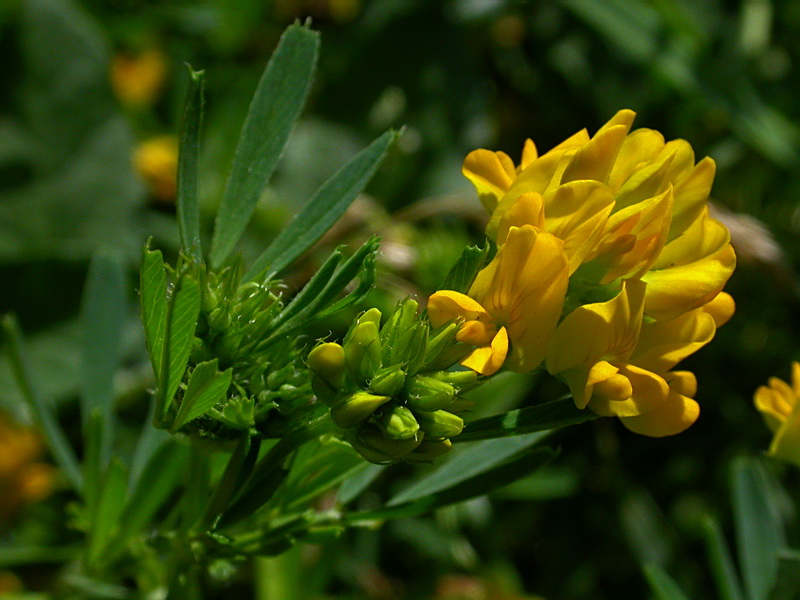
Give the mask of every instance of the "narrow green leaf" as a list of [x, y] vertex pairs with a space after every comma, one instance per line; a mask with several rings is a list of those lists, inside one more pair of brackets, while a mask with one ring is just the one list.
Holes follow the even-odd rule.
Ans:
[[204, 71], [195, 71], [187, 65], [190, 77], [184, 105], [184, 111], [181, 126], [177, 181], [177, 217], [182, 249], [186, 254], [202, 258], [202, 249], [200, 235], [200, 219], [198, 201], [198, 170], [199, 140], [203, 114]]
[[102, 421], [99, 458], [103, 466], [107, 463], [113, 438], [113, 406], [114, 396], [113, 383], [119, 357], [126, 306], [125, 271], [122, 257], [117, 252], [100, 250], [92, 258], [84, 292], [81, 315], [83, 330], [81, 375], [81, 409], [84, 431], [92, 413], [98, 410]]
[[580, 410], [575, 407], [572, 397], [548, 402], [540, 405], [513, 410], [506, 413], [477, 420], [466, 425], [463, 432], [451, 441], [456, 442], [464, 442], [513, 436], [539, 431], [546, 431], [581, 423], [596, 419], [598, 415], [587, 410]]
[[178, 413], [172, 427], [173, 433], [192, 420], [204, 414], [219, 401], [224, 398], [227, 390], [231, 383], [232, 373], [231, 368], [223, 372], [218, 372], [218, 360], [214, 359], [197, 365], [192, 373]]
[[718, 524], [712, 517], [706, 516], [703, 521], [705, 544], [712, 573], [720, 600], [746, 600], [726, 542]]
[[475, 246], [469, 246], [465, 248], [458, 260], [448, 273], [439, 289], [446, 290], [451, 290], [466, 294], [474, 281], [477, 274], [483, 266], [486, 261], [490, 247], [488, 241], [482, 248]]
[[103, 564], [111, 564], [127, 551], [127, 543], [132, 536], [137, 534], [151, 522], [157, 512], [180, 484], [188, 462], [188, 455], [185, 448], [174, 443], [167, 443], [162, 445], [154, 452], [139, 478], [138, 483], [130, 495], [119, 520], [119, 528], [111, 540], [106, 546], [107, 551], [101, 558]]
[[347, 522], [402, 518], [426, 513], [445, 506], [465, 501], [472, 498], [488, 494], [513, 482], [550, 462], [555, 457], [555, 452], [547, 447], [523, 452], [518, 456], [489, 470], [461, 480], [456, 484], [405, 502], [393, 504], [384, 508], [347, 514], [342, 517]]
[[783, 529], [775, 507], [769, 495], [769, 487], [763, 467], [758, 460], [750, 457], [739, 457], [734, 461], [732, 470], [733, 503], [739, 561], [748, 600], [766, 600], [776, 581], [778, 561], [778, 554], [785, 546]]
[[775, 585], [769, 597], [769, 600], [796, 600], [800, 595], [800, 552], [794, 551], [784, 551], [779, 554], [777, 575]]
[[649, 585], [657, 600], [689, 600], [688, 598], [673, 579], [660, 567], [654, 564], [644, 565], [645, 575]]
[[71, 561], [78, 557], [85, 548], [83, 543], [70, 546], [24, 546], [18, 545], [10, 546], [0, 546], [0, 568], [6, 568], [24, 565], [37, 564], [53, 564]]
[[193, 279], [184, 275], [178, 282], [170, 300], [161, 370], [157, 391], [156, 418], [163, 420], [173, 399], [187, 367], [187, 362], [190, 352], [201, 303], [199, 284]]
[[120, 525], [120, 519], [125, 503], [127, 492], [127, 471], [119, 459], [114, 457], [109, 463], [97, 502], [91, 515], [91, 524], [89, 530], [88, 555], [88, 563], [94, 565], [100, 560], [111, 537]]
[[9, 354], [9, 360], [14, 378], [21, 391], [22, 395], [41, 428], [53, 457], [74, 490], [79, 491], [83, 489], [83, 478], [79, 464], [63, 430], [57, 420], [51, 405], [42, 398], [34, 385], [34, 379], [29, 371], [23, 337], [16, 319], [11, 315], [6, 315], [2, 320], [2, 326], [7, 342], [7, 347]]
[[240, 439], [230, 456], [222, 475], [217, 485], [213, 496], [208, 505], [201, 524], [204, 527], [210, 526], [219, 515], [223, 513], [242, 487], [250, 474], [255, 472], [253, 468], [258, 456], [260, 448], [260, 438], [245, 436]]
[[82, 460], [84, 483], [82, 492], [86, 513], [90, 515], [94, 514], [102, 488], [103, 479], [106, 471], [105, 463], [101, 458], [101, 454], [103, 439], [103, 416], [98, 407], [90, 415], [87, 423], [83, 430], [83, 444], [84, 448]]
[[315, 244], [341, 216], [370, 180], [383, 160], [388, 150], [398, 136], [398, 132], [388, 131], [375, 140], [347, 163], [319, 188], [315, 194], [255, 262], [245, 275], [244, 280], [253, 279], [266, 271], [270, 273], [279, 273]]
[[339, 504], [345, 505], [352, 501], [356, 498], [372, 484], [380, 475], [386, 471], [386, 467], [379, 465], [370, 465], [364, 464], [360, 470], [345, 480], [337, 492], [337, 500]]
[[156, 380], [160, 381], [166, 331], [167, 301], [167, 282], [165, 268], [161, 252], [149, 250], [149, 242], [144, 246], [140, 275], [140, 286], [142, 317], [144, 326], [146, 343]]
[[230, 174], [216, 220], [210, 256], [211, 264], [217, 269], [231, 253], [249, 221], [258, 200], [275, 168], [295, 122], [303, 108], [315, 70], [319, 44], [319, 34], [304, 26], [295, 23], [285, 31], [258, 85], [241, 133]]
[[[543, 440], [548, 434], [537, 432], [515, 437], [481, 441], [466, 447], [460, 447], [453, 451], [451, 459], [441, 462], [439, 467], [400, 492], [388, 501], [387, 506], [399, 505], [453, 486], [491, 470], [521, 452]], [[517, 477], [523, 477], [529, 473], [520, 472]]]

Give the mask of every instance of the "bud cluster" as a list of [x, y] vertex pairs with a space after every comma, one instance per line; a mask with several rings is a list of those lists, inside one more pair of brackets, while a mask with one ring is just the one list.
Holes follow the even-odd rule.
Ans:
[[373, 307], [355, 320], [341, 344], [329, 342], [320, 344], [309, 353], [308, 360], [312, 388], [317, 398], [329, 406], [331, 419], [344, 432], [344, 436], [363, 457], [372, 463], [387, 464], [402, 460], [418, 462], [431, 461], [451, 449], [450, 439], [461, 433], [465, 423], [459, 413], [471, 407], [471, 403], [458, 397], [459, 393], [478, 385], [477, 373], [471, 370], [450, 371], [446, 369], [462, 357], [467, 348], [455, 340], [458, 325], [450, 322], [432, 331], [427, 319], [417, 316], [418, 303], [410, 298], [401, 302], [393, 314], [381, 328], [381, 312]]

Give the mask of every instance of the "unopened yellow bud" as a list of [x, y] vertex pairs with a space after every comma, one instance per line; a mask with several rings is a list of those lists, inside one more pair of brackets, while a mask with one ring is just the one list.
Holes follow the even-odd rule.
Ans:
[[419, 375], [411, 379], [406, 388], [407, 402], [412, 409], [426, 411], [432, 411], [442, 409], [449, 405], [455, 396], [455, 388], [450, 384], [432, 377]]
[[363, 427], [354, 435], [348, 438], [354, 448], [368, 461], [380, 464], [396, 462], [407, 455], [421, 444], [423, 436], [419, 435], [405, 440], [393, 440], [386, 437], [380, 432], [370, 427]]
[[323, 343], [314, 348], [308, 355], [307, 362], [311, 375], [311, 385], [317, 397], [330, 405], [333, 401], [336, 395], [344, 385], [345, 365], [345, 357], [343, 347], [336, 343]]
[[404, 370], [398, 366], [392, 366], [381, 370], [371, 379], [369, 387], [371, 392], [381, 395], [393, 396], [399, 392], [405, 384], [406, 374]]
[[408, 408], [401, 406], [394, 406], [390, 410], [386, 410], [374, 421], [376, 425], [384, 435], [393, 440], [405, 440], [417, 437], [420, 427], [412, 412]]
[[379, 396], [362, 391], [358, 391], [341, 398], [331, 410], [331, 417], [335, 424], [344, 429], [353, 428], [367, 419], [373, 414], [375, 410], [390, 400], [390, 396]]
[[463, 419], [445, 410], [437, 410], [432, 412], [422, 411], [417, 411], [415, 414], [421, 430], [425, 432], [426, 438], [431, 439], [444, 439], [454, 437], [460, 434], [464, 427], [464, 423]]
[[344, 342], [345, 363], [348, 371], [355, 381], [362, 384], [371, 379], [380, 368], [381, 364], [381, 344], [377, 325], [372, 320], [360, 320], [351, 330], [349, 337]]

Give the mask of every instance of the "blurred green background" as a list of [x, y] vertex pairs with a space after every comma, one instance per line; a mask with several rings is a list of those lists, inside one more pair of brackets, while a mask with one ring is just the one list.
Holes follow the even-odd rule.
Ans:
[[[483, 209], [459, 169], [466, 152], [481, 147], [505, 151], [516, 158], [528, 136], [544, 151], [584, 126], [593, 132], [622, 107], [638, 111], [636, 126], [659, 129], [667, 139], [687, 138], [699, 158], [709, 155], [718, 163], [713, 199], [732, 232], [740, 264], [727, 289], [737, 299], [737, 314], [710, 345], [684, 364], [699, 377], [700, 421], [683, 435], [659, 440], [638, 437], [607, 418], [562, 431], [553, 438], [562, 455], [542, 476], [515, 484], [501, 493], [418, 519], [349, 534], [325, 547], [299, 549], [269, 564], [308, 586], [298, 597], [489, 599], [540, 597], [551, 599], [649, 597], [640, 563], [657, 563], [673, 575], [693, 599], [715, 597], [700, 540], [702, 516], [716, 515], [732, 540], [728, 471], [733, 456], [764, 452], [771, 437], [751, 403], [754, 389], [772, 375], [787, 379], [791, 360], [800, 359], [800, 235], [800, 141], [798, 133], [800, 74], [800, 3], [792, 1], [652, 0], [506, 0], [4, 0], [0, 10], [0, 255], [0, 313], [14, 311], [30, 338], [32, 360], [42, 391], [58, 402], [64, 421], [76, 420], [78, 314], [89, 257], [100, 245], [117, 249], [130, 263], [130, 309], [124, 368], [117, 380], [120, 414], [134, 427], [142, 421], [149, 376], [134, 291], [140, 248], [150, 234], [168, 254], [179, 247], [169, 180], [170, 140], [142, 156], [142, 143], [177, 132], [189, 64], [208, 74], [200, 189], [206, 225], [210, 227], [252, 91], [285, 25], [308, 17], [323, 36], [320, 67], [306, 111], [242, 245], [246, 256], [254, 257], [323, 181], [360, 148], [391, 126], [406, 129], [363, 197], [287, 282], [295, 287], [334, 243], [355, 243], [374, 231], [384, 238], [377, 304], [387, 307], [409, 293], [425, 299], [467, 242], [482, 242]], [[486, 413], [560, 395], [563, 387], [548, 379], [506, 377], [486, 387]], [[28, 507], [0, 536], [30, 536], [40, 542], [70, 537], [57, 515], [69, 499], [56, 496], [45, 507]], [[794, 546], [799, 544], [793, 506], [800, 478], [793, 468], [772, 465], [788, 491], [783, 503]], [[5, 364], [0, 365], [0, 406], [24, 419]], [[412, 474], [400, 465], [382, 474], [374, 493], [391, 490]], [[308, 564], [316, 564], [314, 581], [302, 574]], [[347, 317], [328, 328], [340, 335]]]

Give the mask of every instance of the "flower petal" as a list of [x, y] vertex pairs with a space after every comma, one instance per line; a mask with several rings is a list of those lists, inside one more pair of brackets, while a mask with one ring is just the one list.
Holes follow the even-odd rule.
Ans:
[[568, 370], [584, 366], [588, 368], [603, 357], [611, 357], [626, 363], [635, 348], [641, 325], [645, 284], [637, 280], [626, 280], [619, 294], [607, 302], [584, 305], [574, 310], [560, 323], [551, 339], [547, 354], [547, 370], [554, 375]]
[[434, 329], [439, 327], [450, 321], [464, 321], [475, 320], [489, 323], [491, 319], [485, 309], [477, 302], [468, 296], [451, 290], [442, 290], [431, 295], [428, 301], [427, 309], [430, 321]]
[[707, 210], [683, 235], [666, 244], [650, 271], [641, 277], [648, 283], [645, 305], [645, 313], [657, 319], [668, 319], [702, 306], [717, 296], [734, 270], [736, 262], [736, 256], [730, 244], [728, 230], [719, 222], [707, 216]]
[[507, 332], [505, 328], [501, 328], [492, 341], [490, 346], [481, 347], [476, 349], [460, 362], [461, 365], [471, 369], [482, 375], [488, 376], [494, 374], [502, 367], [507, 355], [509, 346], [509, 341]]
[[578, 150], [563, 173], [561, 183], [585, 179], [591, 179], [607, 183], [615, 160], [622, 144], [630, 128], [633, 117], [629, 119], [618, 119], [622, 113], [636, 115], [630, 111], [620, 111], [614, 118], [596, 133], [590, 141]]
[[725, 292], [720, 292], [714, 299], [703, 305], [702, 310], [711, 315], [715, 322], [717, 329], [728, 322], [735, 312], [735, 302], [731, 295]]
[[635, 364], [658, 373], [666, 373], [682, 360], [692, 354], [711, 341], [714, 336], [716, 329], [714, 318], [700, 308], [670, 320], [647, 322], [642, 325], [637, 345], [631, 359]]
[[635, 433], [652, 437], [661, 437], [673, 435], [683, 432], [695, 422], [699, 416], [700, 411], [698, 403], [692, 399], [672, 391], [665, 402], [655, 409], [639, 416], [620, 418], [620, 422], [627, 428]]
[[521, 195], [509, 208], [503, 215], [500, 220], [498, 226], [496, 242], [498, 246], [504, 244], [507, 238], [510, 227], [521, 227], [525, 225], [531, 225], [539, 229], [544, 229], [545, 220], [544, 209], [544, 201], [541, 194], [537, 192], [530, 192]]
[[608, 396], [597, 394], [593, 394], [587, 407], [594, 412], [603, 416], [631, 417], [645, 414], [654, 410], [666, 401], [670, 393], [669, 387], [665, 380], [657, 374], [634, 365], [626, 364], [617, 364], [619, 370], [618, 375], [626, 377], [630, 382], [632, 393], [629, 398], [621, 400]]
[[472, 182], [478, 192], [479, 198], [488, 212], [494, 211], [500, 198], [508, 191], [516, 175], [516, 170], [512, 160], [508, 155], [502, 152], [494, 152], [483, 149], [478, 149], [468, 154], [464, 161], [462, 168], [463, 175]]
[[530, 225], [519, 228], [511, 227], [506, 241], [490, 264], [478, 274], [469, 293], [486, 309], [496, 323], [507, 326], [511, 345], [511, 355], [508, 367], [517, 371], [526, 372], [535, 368], [543, 361], [549, 339], [556, 327], [563, 305], [569, 278], [567, 259], [563, 251], [563, 242], [548, 233], [539, 231]]

